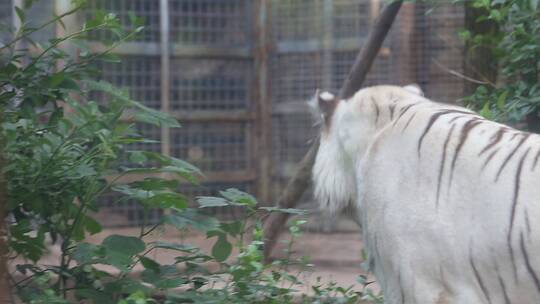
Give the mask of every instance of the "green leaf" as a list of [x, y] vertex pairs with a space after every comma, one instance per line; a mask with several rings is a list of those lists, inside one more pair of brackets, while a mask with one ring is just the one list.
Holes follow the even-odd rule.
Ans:
[[146, 270], [142, 272], [141, 277], [143, 281], [151, 284], [160, 289], [169, 289], [178, 287], [189, 282], [187, 280], [181, 277], [176, 277], [171, 273], [160, 271], [156, 272], [151, 270]]
[[115, 301], [111, 299], [111, 295], [107, 293], [93, 289], [86, 288], [82, 288], [80, 289], [76, 289], [76, 293], [77, 297], [84, 299], [88, 299], [95, 303], [111, 304], [115, 303]]
[[506, 99], [509, 93], [509, 91], [504, 91], [499, 97], [497, 101], [497, 108], [501, 111], [503, 111], [505, 106]]
[[226, 236], [223, 234], [218, 237], [218, 239], [212, 248], [212, 255], [217, 261], [222, 262], [226, 260], [230, 255], [232, 251], [232, 245], [229, 241], [228, 243]]
[[261, 207], [258, 209], [265, 210], [271, 212], [277, 212], [290, 214], [297, 215], [304, 215], [308, 212], [305, 210], [291, 208], [287, 208], [271, 207]]
[[119, 235], [111, 235], [106, 238], [102, 241], [102, 246], [106, 248], [107, 252], [111, 251], [123, 254], [127, 256], [132, 256], [136, 254], [141, 253], [146, 247], [143, 241], [136, 237], [125, 236]]
[[136, 122], [145, 123], [165, 127], [181, 127], [177, 120], [164, 114], [161, 112], [149, 108], [144, 111], [138, 112], [133, 113], [133, 117]]
[[62, 82], [65, 78], [65, 74], [63, 72], [59, 72], [52, 75], [49, 79], [49, 85], [53, 87], [58, 87]]
[[489, 18], [492, 19], [496, 21], [500, 21], [502, 18], [501, 12], [500, 11], [496, 9], [492, 9], [490, 12]]
[[[128, 277], [124, 277], [124, 278], [110, 282], [105, 284], [105, 290], [112, 294], [120, 292], [127, 294], [131, 294], [137, 292], [143, 292], [146, 294], [150, 294], [152, 289], [145, 285], [138, 279]], [[132, 302], [127, 304], [133, 304]]]
[[158, 281], [154, 283], [154, 286], [156, 286], [156, 288], [163, 289], [171, 289], [176, 288], [189, 282], [188, 280], [180, 277], [176, 277], [178, 278], [173, 278], [163, 279]]
[[489, 102], [486, 102], [483, 107], [479, 114], [487, 119], [490, 119], [492, 117], [492, 113], [489, 107]]
[[[203, 254], [192, 254], [188, 255], [175, 257], [176, 264], [185, 263], [187, 264], [192, 262], [197, 263], [203, 263], [209, 261], [213, 261], [214, 259], [213, 257]], [[193, 266], [195, 265], [191, 265], [189, 266]]]
[[230, 295], [227, 293], [202, 293], [196, 290], [190, 290], [180, 293], [169, 293], [166, 298], [174, 303], [230, 303]]
[[141, 151], [149, 160], [153, 160], [159, 162], [163, 166], [162, 170], [168, 170], [171, 172], [182, 172], [202, 174], [199, 168], [183, 160], [176, 158], [168, 156], [162, 155], [164, 154], [148, 151]]
[[147, 269], [152, 270], [156, 272], [159, 272], [160, 270], [160, 264], [154, 260], [146, 257], [140, 257], [140, 261], [144, 268]]
[[204, 196], [201, 196], [196, 198], [197, 203], [199, 204], [199, 208], [220, 207], [227, 206], [231, 205], [230, 204], [226, 199], [217, 197]]
[[113, 251], [107, 251], [105, 257], [100, 261], [104, 264], [112, 265], [122, 272], [128, 272], [131, 270], [130, 267], [134, 262], [132, 258], [132, 257], [125, 255], [125, 254]]
[[[138, 200], [148, 207], [153, 208], [169, 208], [182, 209], [187, 208], [187, 200], [185, 196], [179, 193], [167, 190], [158, 190], [154, 191], [146, 189], [152, 186], [163, 187], [165, 184], [159, 184], [156, 179], [154, 182], [148, 181], [150, 183], [138, 182], [133, 183], [130, 185], [119, 185], [112, 187], [112, 190], [118, 192], [128, 195], [130, 198]], [[140, 189], [131, 186], [147, 186]], [[165, 183], [166, 185], [170, 185], [169, 183]]]
[[185, 161], [177, 158], [164, 155], [163, 154], [149, 151], [140, 151], [150, 160], [157, 161], [163, 167], [159, 168], [131, 168], [126, 170], [132, 172], [137, 173], [147, 173], [154, 172], [156, 173], [161, 172], [165, 173], [166, 172], [175, 173], [191, 182], [196, 184], [198, 182], [192, 174], [203, 176], [200, 169]]
[[143, 152], [139, 151], [129, 151], [129, 161], [133, 163], [140, 164], [146, 163], [148, 159]]
[[224, 191], [220, 191], [220, 194], [224, 197], [230, 201], [235, 202], [239, 204], [249, 206], [247, 207], [252, 207], [256, 206], [257, 202], [255, 198], [251, 195], [247, 193], [234, 188], [231, 188]]
[[178, 251], [188, 253], [193, 253], [199, 251], [199, 249], [198, 248], [188, 244], [173, 243], [160, 241], [158, 241], [151, 244], [154, 248], [166, 249]]
[[467, 30], [463, 30], [458, 33], [459, 38], [464, 41], [468, 41], [471, 37], [471, 32]]
[[242, 233], [243, 225], [242, 221], [234, 221], [230, 223], [221, 223], [221, 229], [229, 234], [234, 237]]
[[131, 99], [126, 91], [118, 89], [108, 82], [102, 81], [97, 82], [95, 81], [87, 80], [86, 83], [91, 90], [100, 91], [104, 92], [123, 102], [127, 105], [138, 110], [134, 115], [135, 121], [144, 122], [164, 127], [180, 127], [180, 125], [174, 117], [170, 115], [147, 107], [136, 101]]
[[98, 222], [94, 219], [92, 217], [86, 216], [84, 218], [84, 225], [87, 231], [92, 235], [98, 233], [102, 231], [102, 227], [99, 222]]
[[144, 203], [150, 207], [158, 208], [168, 208], [183, 209], [187, 208], [188, 204], [187, 199], [181, 194], [167, 191], [167, 192], [161, 191], [163, 192], [156, 193], [149, 198], [144, 199]]
[[172, 189], [176, 189], [178, 186], [178, 181], [176, 180], [168, 180], [159, 178], [149, 177], [150, 178], [145, 178], [144, 180], [131, 183], [131, 185], [135, 188], [141, 189], [147, 191], [157, 190]]
[[60, 87], [67, 90], [77, 91], [81, 91], [81, 89], [78, 83], [72, 79], [68, 78], [66, 78], [61, 82]]
[[125, 194], [131, 198], [136, 199], [141, 201], [150, 198], [153, 194], [151, 191], [143, 190], [136, 188], [134, 188], [129, 185], [116, 185], [111, 188], [113, 191]]
[[475, 94], [480, 95], [486, 95], [488, 92], [487, 88], [484, 86], [478, 86], [475, 92]]
[[185, 209], [171, 214], [164, 217], [164, 222], [169, 224], [181, 230], [186, 228], [189, 226], [197, 230], [202, 232], [206, 232], [211, 230], [215, 230], [219, 228], [219, 221], [212, 217], [198, 213], [195, 209]]
[[176, 168], [177, 167], [165, 166], [167, 167], [155, 168], [125, 168], [123, 173], [128, 174], [150, 174], [169, 173], [174, 174], [187, 180], [193, 184], [198, 184], [198, 181], [192, 173], [185, 170]]
[[86, 177], [93, 176], [97, 175], [97, 173], [93, 167], [89, 164], [83, 163], [79, 165], [74, 169], [74, 170], [76, 174], [70, 178], [77, 178], [77, 179]]
[[76, 248], [74, 252], [73, 253], [73, 257], [77, 262], [81, 264], [90, 262], [98, 258], [102, 257], [102, 253], [103, 254], [101, 246], [93, 244], [87, 243], [80, 243]]
[[17, 6], [15, 6], [15, 10], [18, 17], [22, 24], [26, 23], [25, 22], [25, 14], [24, 10]]

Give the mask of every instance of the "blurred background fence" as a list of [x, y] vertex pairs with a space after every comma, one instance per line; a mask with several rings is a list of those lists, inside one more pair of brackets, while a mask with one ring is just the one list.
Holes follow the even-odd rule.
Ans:
[[[90, 0], [89, 12], [100, 9], [117, 14], [126, 28], [132, 28], [130, 13], [143, 17], [146, 29], [138, 38], [119, 47], [115, 52], [122, 59], [122, 63], [105, 63], [98, 65], [104, 79], [129, 90], [134, 98], [149, 106], [175, 115], [184, 127], [168, 130], [142, 124], [137, 127], [141, 133], [161, 143], [145, 144], [142, 148], [185, 159], [201, 168], [207, 177], [200, 188], [184, 184], [179, 190], [190, 196], [215, 195], [220, 190], [233, 187], [255, 194], [263, 204], [270, 205], [277, 197], [307, 149], [314, 132], [305, 103], [318, 88], [335, 92], [339, 89], [383, 4], [381, 0]], [[429, 98], [444, 102], [454, 102], [463, 95], [464, 84], [461, 79], [452, 75], [463, 71], [463, 45], [456, 34], [464, 26], [464, 8], [449, 1], [438, 1], [436, 5], [405, 3], [364, 85], [418, 83]], [[104, 208], [102, 220], [106, 226], [122, 226], [138, 224], [144, 219], [142, 209], [135, 202], [117, 202], [113, 193], [102, 199]], [[69, 0], [41, 0], [29, 15], [31, 22], [37, 24], [64, 9]], [[23, 0], [1, 0], [0, 5], [0, 21], [17, 26], [12, 7]], [[91, 38], [91, 47], [96, 50], [103, 48], [97, 40], [107, 38], [104, 33], [96, 32]], [[311, 195], [307, 192], [300, 207], [311, 208]], [[37, 40], [47, 39], [57, 34], [59, 30], [52, 28]], [[236, 211], [217, 210], [221, 216], [235, 216]], [[161, 213], [150, 213], [150, 222], [159, 220]], [[79, 24], [86, 16], [79, 16]]]

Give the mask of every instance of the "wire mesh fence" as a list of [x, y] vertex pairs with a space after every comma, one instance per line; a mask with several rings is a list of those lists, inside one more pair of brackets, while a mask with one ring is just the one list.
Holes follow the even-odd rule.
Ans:
[[332, 3], [334, 4], [332, 18], [333, 37], [338, 39], [343, 38], [359, 38], [364, 37], [368, 34], [373, 16], [379, 10], [380, 3], [376, 1], [370, 1], [343, 0]]
[[181, 128], [171, 130], [171, 151], [172, 155], [186, 160], [198, 167], [204, 172], [229, 172], [248, 169], [251, 165], [250, 158], [250, 145], [249, 141], [250, 135], [250, 128], [248, 123], [243, 122], [221, 123], [211, 122], [213, 123], [187, 123]]
[[151, 225], [159, 222], [164, 214], [162, 209], [147, 209], [139, 202], [132, 200], [126, 200], [118, 193], [110, 192], [101, 196], [98, 203], [101, 207], [98, 212], [94, 215], [96, 219], [103, 223], [107, 227], [125, 227], [139, 225]]
[[176, 111], [211, 110], [219, 110], [223, 111], [232, 110], [249, 109], [252, 104], [250, 98], [253, 86], [252, 82], [253, 74], [251, 61], [247, 60], [198, 59], [174, 58], [171, 63], [171, 109]]
[[410, 69], [415, 68], [418, 76], [417, 81], [430, 98], [444, 102], [454, 102], [463, 96], [464, 86], [463, 80], [455, 76], [451, 72], [463, 73], [463, 62], [464, 44], [458, 37], [457, 32], [464, 27], [464, 10], [463, 6], [453, 5], [441, 5], [431, 8], [424, 4], [419, 6], [416, 17], [415, 32], [413, 43], [417, 48], [422, 50], [422, 57], [417, 56], [417, 60], [411, 62]]
[[[98, 11], [105, 13], [114, 13], [119, 19], [124, 30], [135, 30], [138, 26], [144, 26], [145, 30], [135, 38], [135, 41], [152, 42], [158, 42], [160, 38], [160, 24], [159, 1], [137, 0], [93, 0], [88, 2], [88, 6], [86, 18], [91, 18]], [[114, 33], [108, 31], [95, 31], [90, 34], [90, 40], [112, 40]], [[138, 17], [143, 23], [138, 25], [136, 20]]]
[[7, 44], [11, 39], [10, 30], [5, 31], [1, 29], [13, 29], [13, 5], [11, 0], [6, 0], [0, 3], [0, 30], [2, 30], [2, 33], [0, 33], [0, 46]]
[[170, 35], [171, 41], [185, 45], [222, 46], [235, 47], [239, 45], [244, 45], [249, 42], [251, 29], [251, 6], [253, 1], [245, 0], [230, 0], [226, 1], [212, 0], [171, 0], [169, 3], [169, 11], [171, 23]]
[[[108, 63], [97, 65], [103, 78], [129, 91], [134, 98], [153, 108], [168, 111], [179, 119], [183, 127], [167, 131], [156, 127], [138, 126], [140, 132], [160, 142], [132, 147], [148, 149], [184, 159], [200, 167], [208, 176], [201, 187], [184, 185], [179, 189], [189, 197], [217, 194], [219, 190], [232, 186], [258, 195], [264, 187], [271, 194], [267, 201], [275, 200], [307, 149], [315, 133], [305, 103], [318, 88], [335, 92], [339, 90], [383, 5], [384, 0], [160, 0], [90, 0], [89, 12], [100, 10], [114, 12], [120, 17], [122, 26], [128, 29], [135, 27], [133, 16], [141, 16], [146, 29], [129, 47], [116, 51], [122, 60], [119, 64]], [[404, 4], [366, 80], [364, 85], [418, 83], [429, 98], [444, 102], [453, 102], [463, 95], [463, 81], [451, 75], [462, 73], [463, 45], [456, 34], [464, 25], [464, 7], [441, 1], [434, 7], [419, 3]], [[106, 225], [125, 225], [142, 223], [141, 207], [133, 202], [118, 202], [106, 197], [102, 203], [105, 208], [113, 211], [102, 219]], [[259, 165], [263, 153], [270, 153], [270, 171], [264, 171]], [[227, 213], [224, 208], [211, 211], [226, 216], [238, 215], [237, 211]], [[90, 39], [108, 39], [105, 33], [96, 31]], [[304, 206], [309, 206], [312, 197], [309, 192], [303, 198]], [[261, 136], [267, 136], [271, 146], [261, 146]], [[160, 213], [152, 213], [147, 222], [159, 219]], [[263, 175], [270, 176], [271, 184], [264, 184]], [[269, 124], [263, 125], [262, 117], [269, 117]], [[99, 100], [107, 100], [104, 96], [95, 96]], [[259, 69], [266, 64], [268, 69]], [[168, 16], [160, 15], [164, 10]]]
[[[277, 189], [282, 189], [287, 180], [285, 176], [291, 176], [298, 162], [307, 151], [312, 134], [309, 116], [306, 109], [299, 104], [310, 98], [317, 88], [337, 92], [343, 83], [358, 53], [358, 46], [363, 44], [382, 5], [382, 1], [350, 0], [324, 1], [291, 1], [274, 2], [274, 24], [276, 51], [273, 55], [272, 83], [274, 87], [273, 100], [273, 160], [275, 165], [274, 178]], [[444, 102], [453, 102], [463, 95], [463, 81], [451, 75], [449, 71], [461, 72], [463, 45], [458, 39], [457, 32], [463, 26], [464, 14], [462, 6], [439, 3], [435, 8], [424, 4], [405, 4], [365, 80], [364, 85], [391, 84], [401, 85], [418, 82], [429, 98]], [[303, 197], [304, 206], [313, 199], [309, 194]]]
[[[154, 125], [143, 123], [138, 123], [134, 126], [137, 137], [139, 136], [145, 139], [150, 140], [150, 142], [133, 143], [125, 145], [125, 151], [131, 151], [138, 150], [156, 152], [161, 152], [161, 147], [160, 143], [161, 139], [161, 129]], [[125, 159], [126, 163], [129, 162]], [[148, 164], [151, 165], [152, 163]]]
[[[141, 102], [145, 105], [152, 108], [157, 109], [161, 109], [161, 83], [160, 79], [161, 65], [159, 56], [126, 55], [121, 57], [121, 62], [100, 62], [96, 63], [96, 68], [100, 71], [101, 79], [111, 83], [119, 88], [127, 90], [130, 97]], [[108, 97], [101, 93], [94, 93], [93, 97], [102, 102], [106, 101]]]
[[5, 26], [13, 27], [12, 26], [12, 25], [13, 19], [12, 21], [13, 13], [13, 5], [12, 0], [5, 0], [0, 3], [0, 22]]

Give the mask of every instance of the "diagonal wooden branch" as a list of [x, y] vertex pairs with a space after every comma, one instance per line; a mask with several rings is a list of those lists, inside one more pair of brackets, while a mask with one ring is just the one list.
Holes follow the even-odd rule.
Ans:
[[[365, 45], [361, 50], [355, 61], [347, 78], [344, 83], [340, 92], [340, 98], [347, 99], [353, 96], [355, 92], [359, 90], [379, 51], [398, 13], [403, 1], [399, 0], [386, 5], [378, 17]], [[306, 154], [300, 162], [297, 170], [278, 199], [277, 205], [281, 208], [294, 208], [304, 193], [311, 183], [311, 172], [319, 145], [319, 140], [316, 139]], [[265, 258], [268, 260], [283, 227], [288, 219], [288, 215], [284, 213], [274, 213], [267, 219], [265, 227], [265, 234], [266, 238], [264, 250]]]

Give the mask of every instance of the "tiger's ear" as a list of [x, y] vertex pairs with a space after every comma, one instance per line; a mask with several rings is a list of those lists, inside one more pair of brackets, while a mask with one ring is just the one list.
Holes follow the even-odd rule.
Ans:
[[337, 104], [337, 98], [331, 93], [326, 91], [321, 93], [317, 92], [318, 104], [320, 109], [325, 117], [326, 118], [331, 117], [334, 111]]
[[325, 125], [329, 125], [332, 115], [337, 105], [338, 100], [332, 93], [328, 92], [322, 92], [318, 89], [317, 89], [314, 97], [310, 100], [309, 105], [311, 109], [316, 120], [316, 124], [324, 123]]
[[424, 93], [418, 84], [410, 84], [403, 87], [403, 88], [408, 91], [412, 93], [417, 95], [424, 96]]

